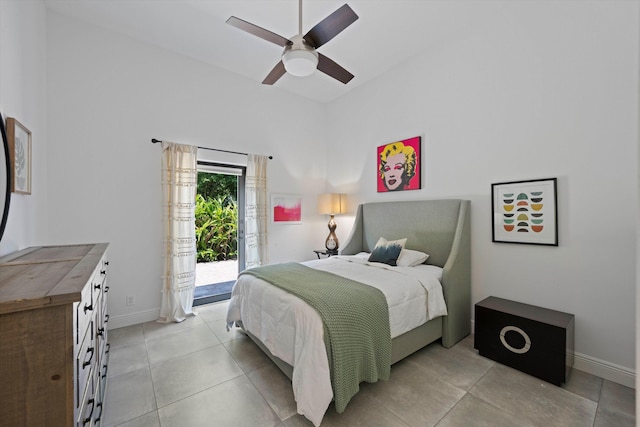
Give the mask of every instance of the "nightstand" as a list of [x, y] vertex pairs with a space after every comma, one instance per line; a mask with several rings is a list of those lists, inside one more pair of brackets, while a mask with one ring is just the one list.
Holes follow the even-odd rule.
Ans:
[[489, 358], [559, 386], [566, 379], [574, 361], [574, 315], [495, 297], [489, 297], [475, 305], [475, 337], [474, 346], [482, 356]]
[[338, 255], [338, 251], [330, 251], [325, 249], [323, 250], [314, 250], [314, 252], [319, 260], [321, 257], [321, 255], [323, 255], [327, 257], [331, 257], [333, 255]]

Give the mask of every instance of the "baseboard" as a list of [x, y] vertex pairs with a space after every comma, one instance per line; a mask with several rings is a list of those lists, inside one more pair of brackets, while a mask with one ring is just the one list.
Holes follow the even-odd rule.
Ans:
[[588, 373], [634, 389], [636, 388], [635, 383], [636, 376], [635, 371], [630, 369], [588, 356], [578, 353], [574, 353], [574, 363], [573, 368], [583, 371]]
[[[611, 381], [631, 388], [635, 389], [636, 374], [633, 370], [582, 354], [578, 353], [574, 353], [574, 363], [573, 368]], [[471, 328], [473, 334], [475, 331], [475, 321], [471, 320]]]
[[160, 314], [160, 308], [154, 309], [133, 313], [116, 316], [110, 316], [108, 323], [108, 329], [110, 330], [157, 320]]

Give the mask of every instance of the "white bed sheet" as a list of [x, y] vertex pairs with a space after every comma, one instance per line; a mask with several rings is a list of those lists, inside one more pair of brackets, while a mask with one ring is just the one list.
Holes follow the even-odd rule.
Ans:
[[[293, 366], [292, 386], [298, 412], [306, 417], [315, 425], [319, 425], [333, 397], [323, 335], [323, 326], [319, 314], [302, 300], [266, 282], [249, 275], [242, 275], [233, 288], [227, 316], [228, 324], [241, 321], [244, 328], [257, 337], [274, 355]], [[439, 267], [423, 265], [415, 267], [391, 267], [385, 264], [368, 262], [363, 254], [353, 256], [334, 256], [329, 258], [304, 262], [309, 267], [331, 272], [375, 287], [382, 291], [388, 301], [392, 339], [436, 317], [447, 314], [440, 281], [443, 270]]]

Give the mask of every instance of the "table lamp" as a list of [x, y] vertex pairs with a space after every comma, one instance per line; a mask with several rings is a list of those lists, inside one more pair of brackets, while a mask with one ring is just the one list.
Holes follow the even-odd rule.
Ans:
[[346, 195], [339, 193], [328, 193], [319, 195], [318, 200], [318, 214], [326, 214], [330, 215], [330, 219], [328, 223], [328, 227], [330, 232], [325, 241], [325, 246], [328, 252], [337, 253], [339, 248], [339, 244], [337, 236], [334, 234], [337, 226], [334, 217], [337, 214], [341, 214], [346, 212]]

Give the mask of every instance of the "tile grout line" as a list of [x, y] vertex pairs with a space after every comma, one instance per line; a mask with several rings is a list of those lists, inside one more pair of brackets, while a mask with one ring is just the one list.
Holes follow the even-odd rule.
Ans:
[[[155, 410], [159, 425], [162, 427], [157, 400], [156, 391], [156, 386], [153, 377], [151, 369], [151, 363], [147, 346], [147, 342], [145, 338], [144, 342], [145, 346], [145, 350], [147, 353], [147, 362], [153, 395], [154, 401]], [[143, 329], [143, 339], [144, 337], [144, 327]], [[147, 414], [143, 414], [143, 416]]]
[[595, 427], [595, 425], [598, 415], [599, 409], [600, 411], [600, 403], [602, 399], [602, 395], [605, 389], [604, 378], [598, 394], [598, 399], [596, 403], [596, 409], [594, 415], [594, 419], [591, 427]]

